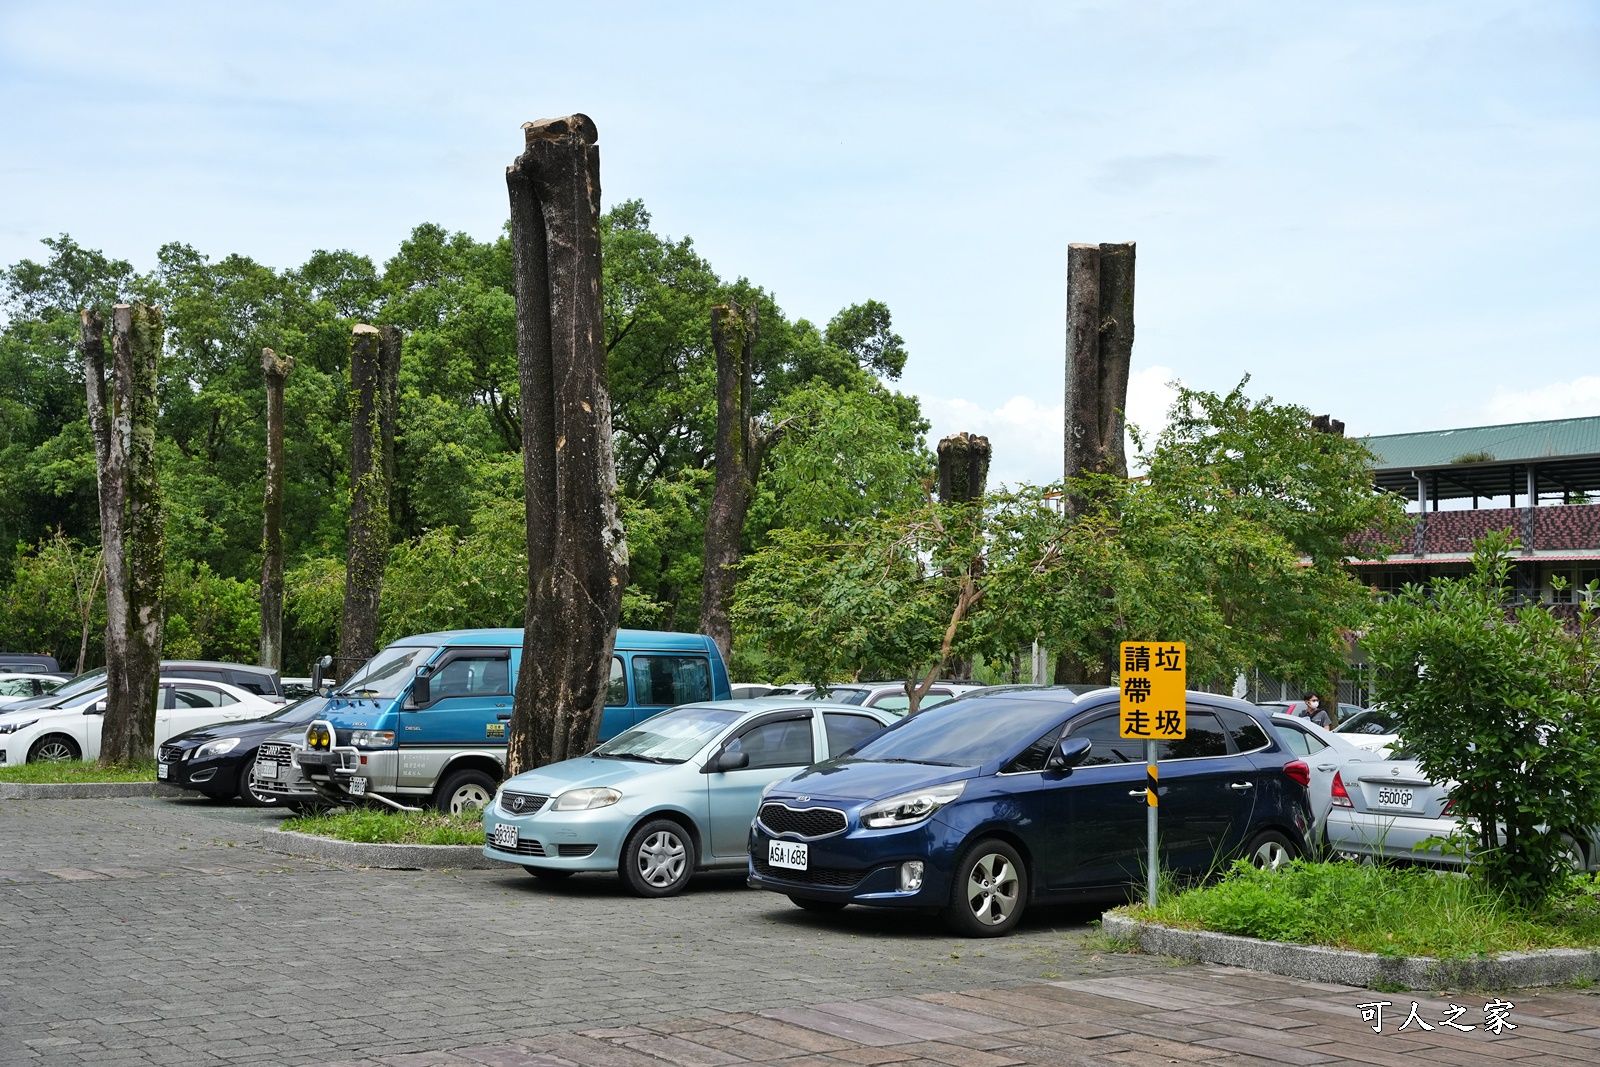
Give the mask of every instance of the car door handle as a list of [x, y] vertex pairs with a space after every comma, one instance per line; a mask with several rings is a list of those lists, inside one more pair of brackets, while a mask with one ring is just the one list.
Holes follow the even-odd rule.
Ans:
[[497, 719], [500, 721], [509, 721], [512, 717], [512, 713], [497, 713]]
[[1229, 788], [1233, 790], [1242, 792], [1253, 788], [1253, 782], [1238, 782], [1230, 784]]
[[1332, 771], [1336, 769], [1336, 764], [1320, 764], [1316, 766], [1319, 771], [1324, 772]]

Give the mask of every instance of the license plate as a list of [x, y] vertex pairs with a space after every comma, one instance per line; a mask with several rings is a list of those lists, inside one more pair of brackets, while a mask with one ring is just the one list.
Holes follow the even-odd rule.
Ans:
[[1413, 789], [1392, 788], [1379, 788], [1378, 793], [1378, 803], [1384, 806], [1410, 809], [1414, 794]]
[[256, 778], [266, 780], [275, 780], [278, 776], [278, 765], [274, 762], [260, 762], [255, 765], [254, 772]]
[[808, 845], [804, 843], [790, 842], [773, 840], [769, 842], [769, 865], [773, 867], [804, 871], [808, 869]]
[[170, 767], [167, 763], [158, 763], [157, 775], [158, 779], [166, 779], [169, 777]]
[[492, 842], [495, 848], [514, 851], [517, 847], [519, 842], [519, 830], [516, 825], [507, 823], [496, 824], [492, 834]]
[[367, 789], [368, 779], [365, 777], [355, 777], [349, 780], [348, 792], [355, 797], [364, 795]]

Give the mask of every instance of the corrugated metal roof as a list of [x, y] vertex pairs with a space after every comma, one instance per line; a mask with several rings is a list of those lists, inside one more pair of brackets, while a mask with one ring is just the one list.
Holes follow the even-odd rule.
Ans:
[[1368, 437], [1366, 443], [1378, 457], [1375, 469], [1444, 467], [1464, 462], [1507, 463], [1600, 455], [1600, 416], [1485, 426]]

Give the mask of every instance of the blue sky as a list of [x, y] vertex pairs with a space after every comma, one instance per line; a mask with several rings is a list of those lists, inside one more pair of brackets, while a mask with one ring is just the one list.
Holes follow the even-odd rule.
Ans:
[[507, 213], [503, 169], [519, 149], [522, 121], [583, 110], [599, 125], [605, 202], [641, 197], [664, 233], [690, 235], [719, 271], [765, 284], [789, 314], [820, 320], [868, 296], [888, 302], [913, 355], [902, 385], [921, 396], [939, 434], [968, 429], [991, 434], [1000, 477], [1045, 480], [1058, 475], [1066, 243], [1136, 239], [1139, 249], [1132, 417], [1158, 422], [1167, 380], [1224, 389], [1248, 371], [1256, 390], [1343, 418], [1354, 433], [1382, 433], [1517, 419], [1600, 414], [1600, 196], [1600, 6], [1591, 2], [884, 4], [576, 4], [488, 3], [146, 4], [0, 3], [0, 263], [40, 254], [38, 239], [62, 232], [146, 267], [168, 239], [289, 267], [317, 248], [349, 248], [382, 259], [422, 220], [489, 238]]

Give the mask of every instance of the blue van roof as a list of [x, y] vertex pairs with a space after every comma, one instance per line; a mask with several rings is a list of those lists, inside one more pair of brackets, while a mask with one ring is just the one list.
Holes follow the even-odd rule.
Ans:
[[[520, 647], [525, 639], [521, 628], [485, 628], [480, 629], [445, 631], [409, 636], [391, 643], [397, 645]], [[618, 651], [652, 650], [657, 651], [705, 651], [714, 647], [709, 637], [699, 634], [623, 629], [618, 629], [615, 646]]]

